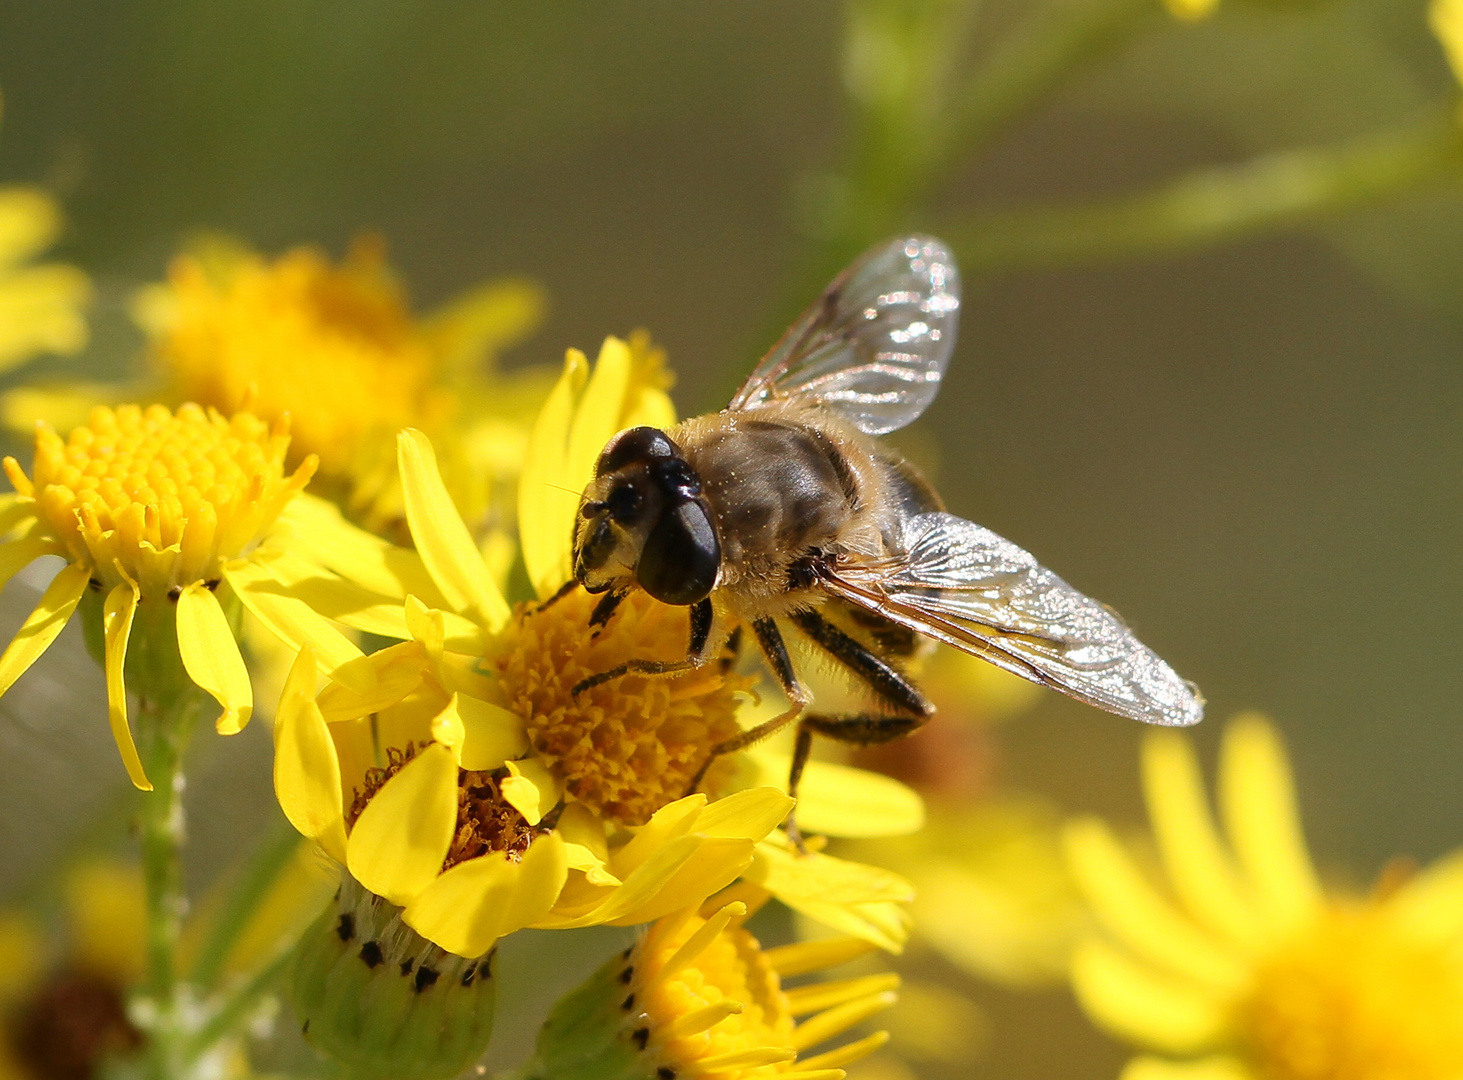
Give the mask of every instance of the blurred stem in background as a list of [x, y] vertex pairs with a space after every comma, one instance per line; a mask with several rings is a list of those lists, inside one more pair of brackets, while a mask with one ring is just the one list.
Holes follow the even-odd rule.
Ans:
[[792, 295], [804, 300], [871, 243], [900, 230], [931, 229], [952, 242], [966, 270], [991, 275], [1018, 268], [1065, 265], [1203, 247], [1266, 231], [1304, 226], [1362, 205], [1382, 201], [1446, 177], [1463, 177], [1463, 134], [1452, 110], [1332, 144], [1273, 151], [1236, 164], [1198, 170], [1141, 193], [1077, 204], [934, 215], [929, 203], [956, 171], [967, 166], [997, 135], [1067, 82], [1141, 36], [1172, 23], [1157, 0], [1080, 0], [1039, 8], [970, 60], [981, 6], [973, 0], [848, 0], [842, 71], [849, 113], [841, 164], [812, 189], [805, 215], [811, 240], [794, 276]]

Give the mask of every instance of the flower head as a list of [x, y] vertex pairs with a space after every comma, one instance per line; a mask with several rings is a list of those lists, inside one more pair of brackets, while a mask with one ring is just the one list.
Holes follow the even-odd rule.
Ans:
[[[590, 626], [591, 599], [571, 591], [550, 604], [508, 606], [446, 490], [431, 445], [421, 432], [406, 431], [399, 442], [406, 516], [440, 606], [430, 606], [412, 589], [392, 626], [384, 607], [374, 629], [406, 640], [332, 673], [334, 683], [316, 696], [314, 664], [305, 657], [281, 704], [276, 726], [276, 790], [287, 817], [348, 868], [365, 890], [401, 908], [403, 922], [430, 942], [460, 957], [478, 957], [500, 937], [524, 926], [557, 927], [641, 923], [700, 901], [767, 859], [758, 851], [792, 806], [786, 795], [733, 762], [717, 763], [697, 794], [690, 783], [717, 743], [737, 730], [735, 712], [749, 683], [718, 663], [662, 680], [632, 674], [575, 697], [576, 682], [633, 656], [674, 656], [686, 648], [687, 612], [642, 598], [628, 600], [606, 627]], [[602, 445], [625, 424], [664, 419], [670, 410], [645, 346], [609, 341], [592, 376], [582, 355], [574, 352], [535, 427], [524, 475], [557, 497], [520, 501], [524, 557], [544, 596], [560, 592], [578, 495], [562, 504], [560, 489], [588, 474]], [[857, 921], [884, 942], [901, 930], [888, 883], [851, 882], [823, 906], [868, 902], [879, 917]], [[842, 864], [819, 856], [800, 873], [768, 872], [771, 880], [816, 893], [817, 869]]]
[[1156, 839], [1176, 904], [1155, 890], [1104, 824], [1092, 818], [1073, 823], [1067, 838], [1072, 867], [1102, 930], [1078, 946], [1072, 978], [1083, 1005], [1098, 1023], [1123, 1038], [1166, 1056], [1136, 1058], [1124, 1076], [1152, 1080], [1203, 1075], [1238, 1080], [1344, 1080], [1388, 1076], [1430, 1080], [1463, 1075], [1463, 854], [1454, 854], [1407, 880], [1384, 880], [1370, 897], [1327, 892], [1318, 883], [1301, 835], [1288, 766], [1273, 728], [1252, 715], [1235, 720], [1226, 731], [1218, 788], [1229, 844], [1223, 844], [1210, 818], [1190, 743], [1173, 732], [1150, 733], [1144, 749], [1144, 781]]
[[[533, 285], [511, 280], [481, 286], [434, 316], [422, 319], [412, 315], [378, 238], [359, 240], [338, 265], [314, 248], [298, 247], [272, 260], [216, 239], [174, 259], [166, 283], [143, 292], [137, 305], [138, 317], [151, 336], [150, 358], [165, 399], [196, 401], [228, 413], [245, 408], [269, 421], [288, 415], [292, 420], [294, 461], [317, 456], [324, 489], [372, 530], [387, 530], [401, 518], [400, 493], [395, 484], [394, 436], [402, 427], [419, 427], [445, 443], [454, 471], [454, 495], [464, 501], [463, 512], [474, 519], [483, 512], [488, 476], [472, 459], [487, 457], [504, 467], [505, 420], [536, 405], [547, 385], [545, 378], [499, 379], [487, 393], [474, 369], [485, 359], [524, 335], [538, 321], [543, 298]], [[519, 423], [516, 438], [519, 456], [525, 432]]]
[[843, 1066], [870, 1053], [888, 1039], [882, 1032], [812, 1056], [799, 1056], [893, 1004], [898, 976], [885, 974], [785, 988], [782, 980], [848, 961], [871, 948], [866, 942], [841, 937], [765, 950], [744, 927], [747, 904], [712, 899], [701, 910], [687, 909], [659, 919], [636, 944], [606, 965], [553, 1011], [540, 1034], [537, 1055], [525, 1074], [592, 1080], [652, 1080], [674, 1077], [708, 1080], [840, 1080]]
[[[292, 592], [309, 580], [319, 601], [335, 591], [338, 614], [351, 605], [340, 597], [359, 593], [300, 555], [291, 511], [315, 465], [311, 458], [286, 475], [287, 430], [242, 412], [229, 419], [191, 404], [177, 409], [132, 406], [94, 409], [89, 422], [63, 438], [44, 424], [38, 428], [31, 476], [11, 457], [3, 465], [17, 493], [4, 503], [0, 519], [13, 538], [0, 545], [0, 574], [7, 577], [42, 555], [59, 555], [67, 562], [0, 658], [0, 694], [9, 688], [48, 647], [84, 598], [99, 606], [112, 730], [134, 784], [149, 786], [128, 725], [124, 669], [129, 647], [156, 649], [161, 671], [177, 668], [224, 707], [217, 724], [221, 733], [235, 733], [249, 721], [253, 705], [249, 677], [233, 635], [238, 601], [287, 642], [311, 641], [339, 664], [360, 655], [358, 649]], [[324, 546], [350, 542], [351, 528], [321, 519], [311, 540]]]

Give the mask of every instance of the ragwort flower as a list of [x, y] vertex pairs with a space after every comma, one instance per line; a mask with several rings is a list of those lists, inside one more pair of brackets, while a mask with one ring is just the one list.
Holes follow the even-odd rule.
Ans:
[[868, 1055], [888, 1040], [881, 1031], [811, 1056], [800, 1056], [894, 1003], [897, 975], [880, 974], [786, 988], [783, 980], [843, 963], [871, 949], [869, 943], [849, 938], [835, 938], [765, 949], [744, 927], [748, 905], [714, 897], [698, 910], [688, 908], [660, 919], [630, 948], [609, 962], [556, 1006], [541, 1031], [535, 1056], [518, 1074], [525, 1080], [811, 1080], [842, 1080], [843, 1066]]
[[[298, 247], [271, 260], [216, 236], [199, 242], [172, 261], [166, 282], [142, 290], [135, 305], [136, 318], [148, 335], [148, 374], [131, 387], [64, 384], [16, 389], [5, 396], [5, 415], [11, 426], [29, 426], [39, 415], [61, 426], [79, 423], [94, 404], [139, 398], [173, 405], [190, 401], [230, 414], [244, 409], [270, 423], [289, 415], [292, 438], [287, 465], [318, 458], [315, 492], [340, 504], [355, 521], [386, 536], [399, 534], [402, 512], [395, 467], [395, 434], [408, 425], [428, 432], [444, 455], [449, 485], [461, 512], [481, 531], [511, 525], [511, 515], [499, 522], [521, 462], [527, 430], [522, 418], [536, 410], [552, 380], [543, 368], [508, 375], [494, 370], [495, 355], [524, 336], [538, 323], [544, 304], [538, 287], [510, 278], [482, 284], [425, 317], [413, 315], [378, 238], [363, 238], [337, 264], [313, 247]], [[500, 511], [489, 521], [490, 504]]]
[[[590, 598], [573, 591], [553, 603], [509, 608], [448, 496], [426, 437], [410, 430], [399, 439], [405, 510], [421, 557], [444, 601], [434, 609], [410, 595], [394, 630], [383, 608], [378, 631], [407, 640], [351, 664], [317, 697], [312, 660], [303, 657], [279, 711], [276, 727], [276, 788], [286, 816], [348, 868], [367, 894], [400, 908], [402, 921], [423, 938], [459, 957], [478, 957], [520, 926], [633, 925], [700, 901], [747, 870], [791, 858], [783, 846], [753, 858], [792, 804], [778, 788], [744, 779], [744, 762], [718, 762], [705, 777], [709, 795], [686, 792], [714, 746], [739, 729], [735, 709], [749, 682], [718, 663], [671, 678], [624, 677], [576, 697], [572, 689], [581, 680], [632, 655], [673, 655], [686, 647], [686, 612], [641, 597], [628, 599], [606, 627], [589, 627]], [[667, 422], [670, 404], [659, 388], [654, 354], [611, 338], [591, 376], [583, 354], [573, 353], [534, 430], [524, 483], [555, 492], [587, 474], [604, 442], [629, 423]], [[858, 880], [818, 897], [816, 868], [843, 864], [817, 856], [800, 873], [762, 872], [825, 906], [868, 905], [855, 922], [883, 942], [902, 938], [901, 918], [890, 909], [906, 896], [908, 886]], [[525, 557], [543, 595], [558, 593], [566, 567], [574, 506], [525, 495], [520, 502]], [[906, 821], [919, 803], [907, 790], [898, 804]], [[372, 579], [360, 583], [382, 593], [390, 584]]]
[[[274, 633], [291, 643], [309, 642], [337, 668], [361, 652], [292, 591], [308, 580], [321, 600], [335, 594], [337, 611], [348, 610], [357, 591], [301, 554], [292, 511], [316, 464], [311, 458], [286, 475], [287, 428], [283, 422], [270, 426], [246, 412], [227, 418], [192, 404], [178, 408], [126, 406], [94, 409], [89, 421], [63, 439], [47, 425], [39, 426], [31, 476], [11, 457], [3, 465], [17, 493], [0, 504], [0, 526], [12, 537], [0, 545], [0, 583], [40, 556], [57, 555], [67, 560], [0, 658], [0, 694], [6, 690], [43, 654], [84, 598], [97, 608], [104, 647], [110, 724], [129, 775], [138, 788], [150, 789], [128, 724], [125, 670], [130, 641], [137, 638], [180, 660], [186, 676], [223, 706], [217, 724], [220, 733], [234, 734], [249, 721], [254, 703], [249, 677], [234, 636], [238, 601]], [[316, 513], [311, 521], [312, 541], [323, 547], [350, 547], [354, 529]]]
[[1111, 1033], [1161, 1055], [1135, 1058], [1124, 1074], [1126, 1080], [1346, 1080], [1383, 1077], [1434, 1080], [1463, 1076], [1463, 853], [1455, 853], [1408, 879], [1385, 875], [1369, 897], [1349, 896], [1322, 888], [1306, 852], [1285, 755], [1271, 725], [1248, 715], [1226, 728], [1217, 789], [1229, 845], [1214, 828], [1190, 743], [1172, 731], [1148, 734], [1143, 757], [1145, 788], [1154, 834], [1174, 900], [1158, 893], [1104, 823], [1088, 818], [1072, 824], [1067, 840], [1073, 869], [1102, 930], [1077, 948], [1072, 971], [1076, 993], [1091, 1016]]

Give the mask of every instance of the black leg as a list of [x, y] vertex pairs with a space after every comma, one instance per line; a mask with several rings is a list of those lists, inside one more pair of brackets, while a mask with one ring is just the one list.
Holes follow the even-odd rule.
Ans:
[[933, 707], [908, 678], [858, 641], [825, 619], [814, 610], [796, 612], [792, 617], [793, 621], [808, 637], [885, 702], [898, 711], [926, 717], [933, 713]]
[[596, 605], [591, 614], [588, 625], [596, 629], [605, 626], [629, 593], [623, 591], [612, 591], [603, 595]]
[[[687, 657], [678, 661], [630, 660], [583, 680], [572, 689], [571, 694], [576, 697], [589, 689], [628, 674], [640, 674], [656, 676], [671, 675], [701, 667], [706, 661], [705, 652], [713, 623], [713, 610], [709, 599], [704, 599], [690, 608], [690, 637]], [[595, 612], [606, 605], [608, 599], [601, 601]]]
[[535, 614], [543, 611], [552, 606], [572, 592], [578, 587], [579, 583], [576, 579], [572, 578], [566, 582], [550, 597], [533, 609]]
[[774, 620], [769, 617], [753, 621], [752, 627], [768, 665], [790, 702], [790, 708], [777, 716], [713, 747], [706, 761], [698, 771], [689, 788], [688, 793], [696, 791], [712, 762], [722, 755], [742, 750], [773, 734], [798, 717], [809, 702], [806, 692], [797, 680], [785, 644]]

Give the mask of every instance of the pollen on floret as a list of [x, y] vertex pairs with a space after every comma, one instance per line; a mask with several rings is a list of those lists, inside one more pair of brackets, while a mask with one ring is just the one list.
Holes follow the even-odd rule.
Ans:
[[174, 412], [160, 405], [94, 409], [87, 424], [74, 428], [65, 439], [45, 425], [38, 428], [32, 478], [27, 478], [14, 458], [5, 459], [5, 469], [17, 490], [34, 498], [36, 515], [43, 529], [64, 546], [72, 562], [90, 569], [93, 580], [107, 587], [132, 580], [144, 595], [164, 594], [196, 582], [217, 582], [225, 562], [246, 554], [313, 473], [316, 463], [310, 458], [286, 477], [283, 464], [289, 443], [287, 422], [270, 425], [245, 412], [229, 418], [187, 403]]
[[[716, 745], [740, 733], [735, 710], [752, 681], [724, 672], [719, 661], [674, 677], [625, 676], [595, 686], [575, 697], [572, 689], [582, 681], [630, 659], [676, 660], [684, 657], [688, 638], [687, 609], [665, 606], [638, 592], [626, 598], [605, 627], [590, 627], [590, 616], [598, 598], [577, 590], [547, 608], [521, 608], [504, 654], [490, 659], [499, 672], [509, 707], [523, 716], [533, 749], [563, 781], [568, 794], [603, 818], [630, 825], [644, 824], [659, 807], [687, 795], [691, 784]], [[734, 767], [718, 760], [705, 775], [701, 789], [716, 793]]]

